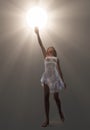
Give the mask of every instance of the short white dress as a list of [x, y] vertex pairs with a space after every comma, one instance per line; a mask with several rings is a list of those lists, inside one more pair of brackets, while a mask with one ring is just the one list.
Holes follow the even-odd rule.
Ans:
[[50, 93], [59, 92], [63, 87], [64, 89], [64, 84], [61, 78], [57, 68], [57, 57], [51, 56], [47, 56], [44, 60], [45, 70], [41, 78], [41, 83], [43, 87], [45, 83], [46, 84], [49, 86]]

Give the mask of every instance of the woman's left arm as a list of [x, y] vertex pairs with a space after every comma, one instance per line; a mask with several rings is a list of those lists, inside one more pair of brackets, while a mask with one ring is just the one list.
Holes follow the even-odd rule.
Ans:
[[60, 77], [61, 77], [65, 87], [66, 89], [66, 84], [64, 80], [63, 75], [61, 70], [60, 63], [59, 59], [57, 59], [57, 68], [60, 75]]

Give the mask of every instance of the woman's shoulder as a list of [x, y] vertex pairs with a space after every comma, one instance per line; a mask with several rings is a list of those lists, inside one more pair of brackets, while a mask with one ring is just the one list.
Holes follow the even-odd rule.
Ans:
[[53, 56], [47, 56], [46, 55], [45, 60], [50, 60], [57, 61], [59, 59], [57, 57]]

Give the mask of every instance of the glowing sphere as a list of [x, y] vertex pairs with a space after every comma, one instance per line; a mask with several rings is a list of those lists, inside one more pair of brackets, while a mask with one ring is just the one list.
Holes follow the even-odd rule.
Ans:
[[32, 9], [28, 11], [27, 14], [27, 22], [28, 26], [32, 27], [30, 28], [38, 27], [39, 29], [45, 27], [45, 26], [47, 22], [47, 14], [45, 10], [39, 7], [32, 7], [34, 8], [30, 8]]

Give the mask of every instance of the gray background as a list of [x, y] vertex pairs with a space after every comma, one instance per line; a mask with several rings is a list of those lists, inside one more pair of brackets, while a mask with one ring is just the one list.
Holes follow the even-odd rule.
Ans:
[[[27, 29], [23, 26], [23, 20], [25, 20], [23, 15], [26, 10], [32, 5], [32, 0], [0, 0], [0, 130], [22, 130], [37, 129], [41, 129], [41, 123], [44, 118], [43, 95], [43, 90], [40, 84], [40, 80], [43, 70], [44, 70], [43, 57], [34, 32]], [[51, 19], [52, 19], [51, 23], [53, 24], [52, 29], [51, 26], [43, 33], [41, 33], [42, 40], [44, 44], [48, 47], [53, 45], [56, 49], [60, 60], [62, 70], [67, 86], [67, 90], [60, 92], [61, 101], [63, 110], [65, 114], [66, 119], [64, 124], [61, 123], [54, 100], [51, 94], [50, 100], [51, 104], [50, 109], [50, 119], [51, 125], [47, 129], [75, 130], [78, 129], [86, 130], [90, 129], [90, 37], [90, 2], [87, 0], [42, 0], [41, 1], [37, 0], [33, 0], [33, 4], [42, 2], [41, 3], [45, 4], [50, 14], [52, 15]]]

